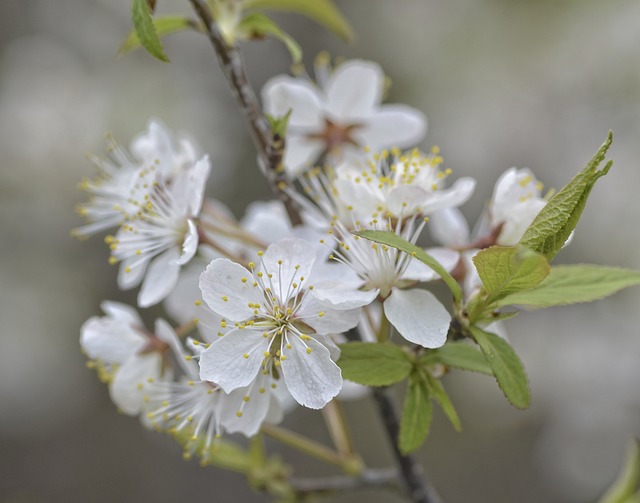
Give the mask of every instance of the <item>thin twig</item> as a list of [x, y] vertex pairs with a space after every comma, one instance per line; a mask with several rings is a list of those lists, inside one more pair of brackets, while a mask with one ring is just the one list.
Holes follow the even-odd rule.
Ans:
[[359, 477], [343, 476], [337, 476], [318, 478], [297, 478], [291, 479], [291, 484], [295, 492], [301, 495], [309, 493], [317, 494], [324, 492], [346, 491], [370, 488], [375, 487], [379, 488], [398, 489], [397, 480], [398, 475], [396, 469], [367, 469]]
[[203, 24], [209, 39], [213, 46], [217, 55], [218, 61], [245, 120], [258, 154], [258, 163], [260, 168], [274, 192], [282, 201], [293, 225], [301, 224], [301, 218], [298, 210], [294, 202], [284, 189], [288, 183], [282, 167], [282, 161], [285, 145], [284, 139], [272, 134], [270, 126], [263, 114], [255, 93], [249, 82], [244, 66], [242, 55], [237, 47], [226, 42], [212, 15], [211, 11], [205, 0], [189, 0]]
[[411, 456], [403, 454], [398, 447], [397, 442], [399, 431], [399, 423], [394, 404], [384, 388], [373, 388], [375, 400], [377, 405], [386, 431], [393, 448], [393, 451], [400, 470], [400, 474], [406, 489], [413, 503], [442, 503], [442, 501], [432, 485], [428, 481], [425, 477], [422, 466]]

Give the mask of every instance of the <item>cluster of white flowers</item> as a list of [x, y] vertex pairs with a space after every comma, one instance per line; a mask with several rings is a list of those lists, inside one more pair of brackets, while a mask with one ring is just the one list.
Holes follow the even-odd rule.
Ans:
[[317, 84], [308, 79], [280, 76], [268, 81], [263, 91], [264, 109], [275, 116], [291, 112], [286, 139], [285, 168], [293, 183], [287, 189], [303, 215], [304, 225], [292, 226], [281, 203], [253, 203], [239, 222], [221, 203], [204, 197], [210, 165], [188, 138], [177, 139], [157, 120], [132, 142], [129, 151], [113, 144], [108, 159], [92, 159], [100, 170], [97, 179], [81, 183], [91, 198], [78, 209], [88, 222], [74, 231], [80, 238], [112, 229], [106, 240], [111, 249], [110, 263], [120, 263], [118, 283], [123, 290], [141, 285], [137, 303], [142, 309], [164, 301], [165, 310], [180, 326], [157, 320], [153, 331], [146, 329], [136, 309], [114, 302], [103, 302], [104, 316], [91, 318], [82, 327], [81, 346], [109, 388], [113, 401], [124, 414], [140, 415], [145, 425], [191, 438], [186, 454], [192, 454], [196, 445], [208, 447], [224, 432], [254, 435], [264, 422], [278, 422], [292, 403], [319, 410], [340, 393], [343, 387], [337, 342], [353, 329], [364, 340], [380, 335], [380, 319], [387, 320], [406, 341], [428, 349], [442, 346], [446, 341], [452, 315], [423, 284], [439, 278], [433, 270], [405, 253], [359, 238], [354, 232], [371, 229], [393, 231], [415, 245], [427, 227], [440, 246], [427, 251], [466, 286], [467, 297], [472, 295], [478, 281], [470, 257], [479, 249], [493, 244], [514, 245], [546, 201], [540, 197], [540, 185], [529, 171], [512, 168], [501, 177], [474, 235], [457, 208], [471, 197], [477, 182], [469, 177], [446, 183], [452, 175], [435, 147], [427, 154], [413, 148], [427, 131], [424, 114], [405, 105], [381, 105], [384, 76], [377, 63], [350, 60], [331, 72], [327, 64], [316, 68]]

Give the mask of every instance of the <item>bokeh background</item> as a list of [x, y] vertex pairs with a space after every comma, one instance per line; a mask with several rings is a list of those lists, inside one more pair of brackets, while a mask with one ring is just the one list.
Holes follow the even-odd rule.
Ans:
[[[255, 170], [254, 153], [207, 40], [192, 33], [178, 34], [164, 41], [173, 64], [161, 64], [140, 51], [119, 59], [115, 52], [129, 29], [129, 0], [4, 0], [0, 1], [0, 423], [0, 502], [252, 502], [267, 501], [249, 490], [240, 476], [182, 461], [179, 448], [167, 438], [144, 430], [135, 419], [118, 414], [93, 372], [87, 369], [78, 347], [79, 325], [98, 312], [101, 299], [135, 300], [133, 294], [117, 292], [114, 270], [107, 266], [108, 251], [99, 237], [81, 243], [69, 238], [69, 230], [81, 222], [72, 209], [84, 196], [75, 187], [80, 178], [94, 174], [84, 154], [104, 152], [103, 134], [110, 130], [125, 146], [153, 115], [175, 130], [188, 132], [212, 158], [214, 169], [208, 192], [227, 204], [240, 216], [248, 201], [269, 198], [268, 188]], [[277, 17], [304, 48], [308, 69], [317, 51], [378, 61], [393, 81], [387, 101], [406, 103], [424, 110], [430, 122], [424, 147], [439, 145], [455, 176], [472, 175], [479, 180], [476, 196], [463, 208], [472, 222], [490, 195], [497, 176], [510, 166], [530, 167], [548, 187], [561, 187], [581, 168], [604, 139], [609, 128], [614, 130], [613, 171], [597, 185], [571, 245], [560, 254], [557, 261], [599, 263], [640, 268], [640, 3], [636, 0], [337, 0], [352, 23], [358, 38], [347, 46], [311, 22], [293, 15]], [[510, 338], [527, 367], [533, 392], [533, 407], [523, 412], [510, 408], [490, 378], [452, 374], [445, 379], [463, 420], [464, 431], [456, 434], [439, 413], [421, 459], [446, 502], [576, 503], [594, 501], [614, 477], [628, 440], [640, 434], [640, 288], [594, 304], [524, 314], [508, 323]], [[366, 399], [346, 405], [358, 445], [373, 466], [386, 466], [392, 458], [371, 403]], [[276, 41], [244, 46], [249, 73], [257, 90], [271, 76], [289, 70], [288, 54]], [[286, 418], [288, 427], [327, 439], [319, 416], [301, 409]], [[332, 499], [338, 501], [401, 502], [393, 493], [371, 491]], [[300, 475], [331, 473], [331, 469], [295, 456]], [[159, 1], [161, 12], [188, 12], [187, 1]]]

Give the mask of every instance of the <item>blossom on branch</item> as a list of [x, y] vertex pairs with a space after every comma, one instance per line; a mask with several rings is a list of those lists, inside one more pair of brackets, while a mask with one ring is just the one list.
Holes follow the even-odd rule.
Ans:
[[249, 386], [257, 379], [270, 376], [277, 381], [281, 378], [294, 399], [303, 406], [317, 409], [322, 407], [340, 391], [342, 384], [341, 371], [334, 362], [338, 355], [337, 348], [328, 335], [345, 331], [355, 327], [359, 321], [361, 300], [357, 291], [353, 292], [354, 301], [350, 301], [348, 292], [340, 292], [339, 296], [343, 303], [336, 305], [319, 300], [310, 281], [316, 259], [316, 251], [312, 245], [301, 239], [287, 238], [269, 246], [264, 253], [259, 253], [259, 264], [250, 263], [248, 269], [227, 259], [216, 259], [207, 267], [200, 280], [203, 297], [211, 309], [222, 317], [220, 336], [200, 357], [200, 377], [204, 380], [215, 382], [228, 394], [239, 388]]
[[272, 78], [263, 86], [262, 95], [265, 113], [275, 116], [283, 116], [291, 111], [288, 123], [284, 164], [289, 177], [296, 177], [310, 167], [322, 156], [333, 162], [342, 158], [361, 157], [366, 146], [374, 152], [395, 145], [403, 149], [413, 146], [425, 136], [427, 121], [423, 113], [411, 107], [399, 104], [381, 105], [384, 87], [384, 75], [379, 65], [373, 62], [361, 60], [352, 60], [341, 64], [331, 74], [326, 63], [316, 70], [317, 85], [307, 79], [290, 77], [283, 75]]

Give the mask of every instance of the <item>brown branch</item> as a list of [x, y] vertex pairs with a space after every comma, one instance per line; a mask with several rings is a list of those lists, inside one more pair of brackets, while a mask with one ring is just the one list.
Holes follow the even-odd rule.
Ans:
[[442, 501], [434, 488], [425, 477], [423, 469], [419, 462], [409, 455], [404, 455], [400, 450], [397, 443], [399, 431], [399, 422], [395, 407], [385, 388], [373, 388], [374, 397], [388, 437], [392, 446], [395, 458], [400, 470], [400, 475], [409, 496], [413, 503], [442, 503]]
[[216, 52], [219, 64], [233, 93], [241, 112], [245, 119], [249, 131], [258, 154], [258, 163], [260, 168], [274, 192], [282, 201], [286, 209], [292, 224], [296, 225], [301, 223], [301, 218], [298, 210], [294, 202], [284, 189], [288, 183], [282, 166], [282, 159], [285, 145], [283, 138], [272, 134], [271, 129], [262, 112], [255, 93], [249, 82], [244, 66], [243, 58], [237, 46], [228, 44], [225, 40], [213, 17], [210, 9], [205, 0], [189, 0], [204, 26], [206, 33]]
[[396, 469], [366, 469], [359, 477], [345, 476], [338, 476], [319, 478], [295, 478], [291, 479], [291, 485], [296, 493], [301, 496], [308, 494], [317, 494], [329, 492], [346, 491], [370, 488], [374, 487], [392, 489], [398, 490], [397, 479], [398, 475]]

